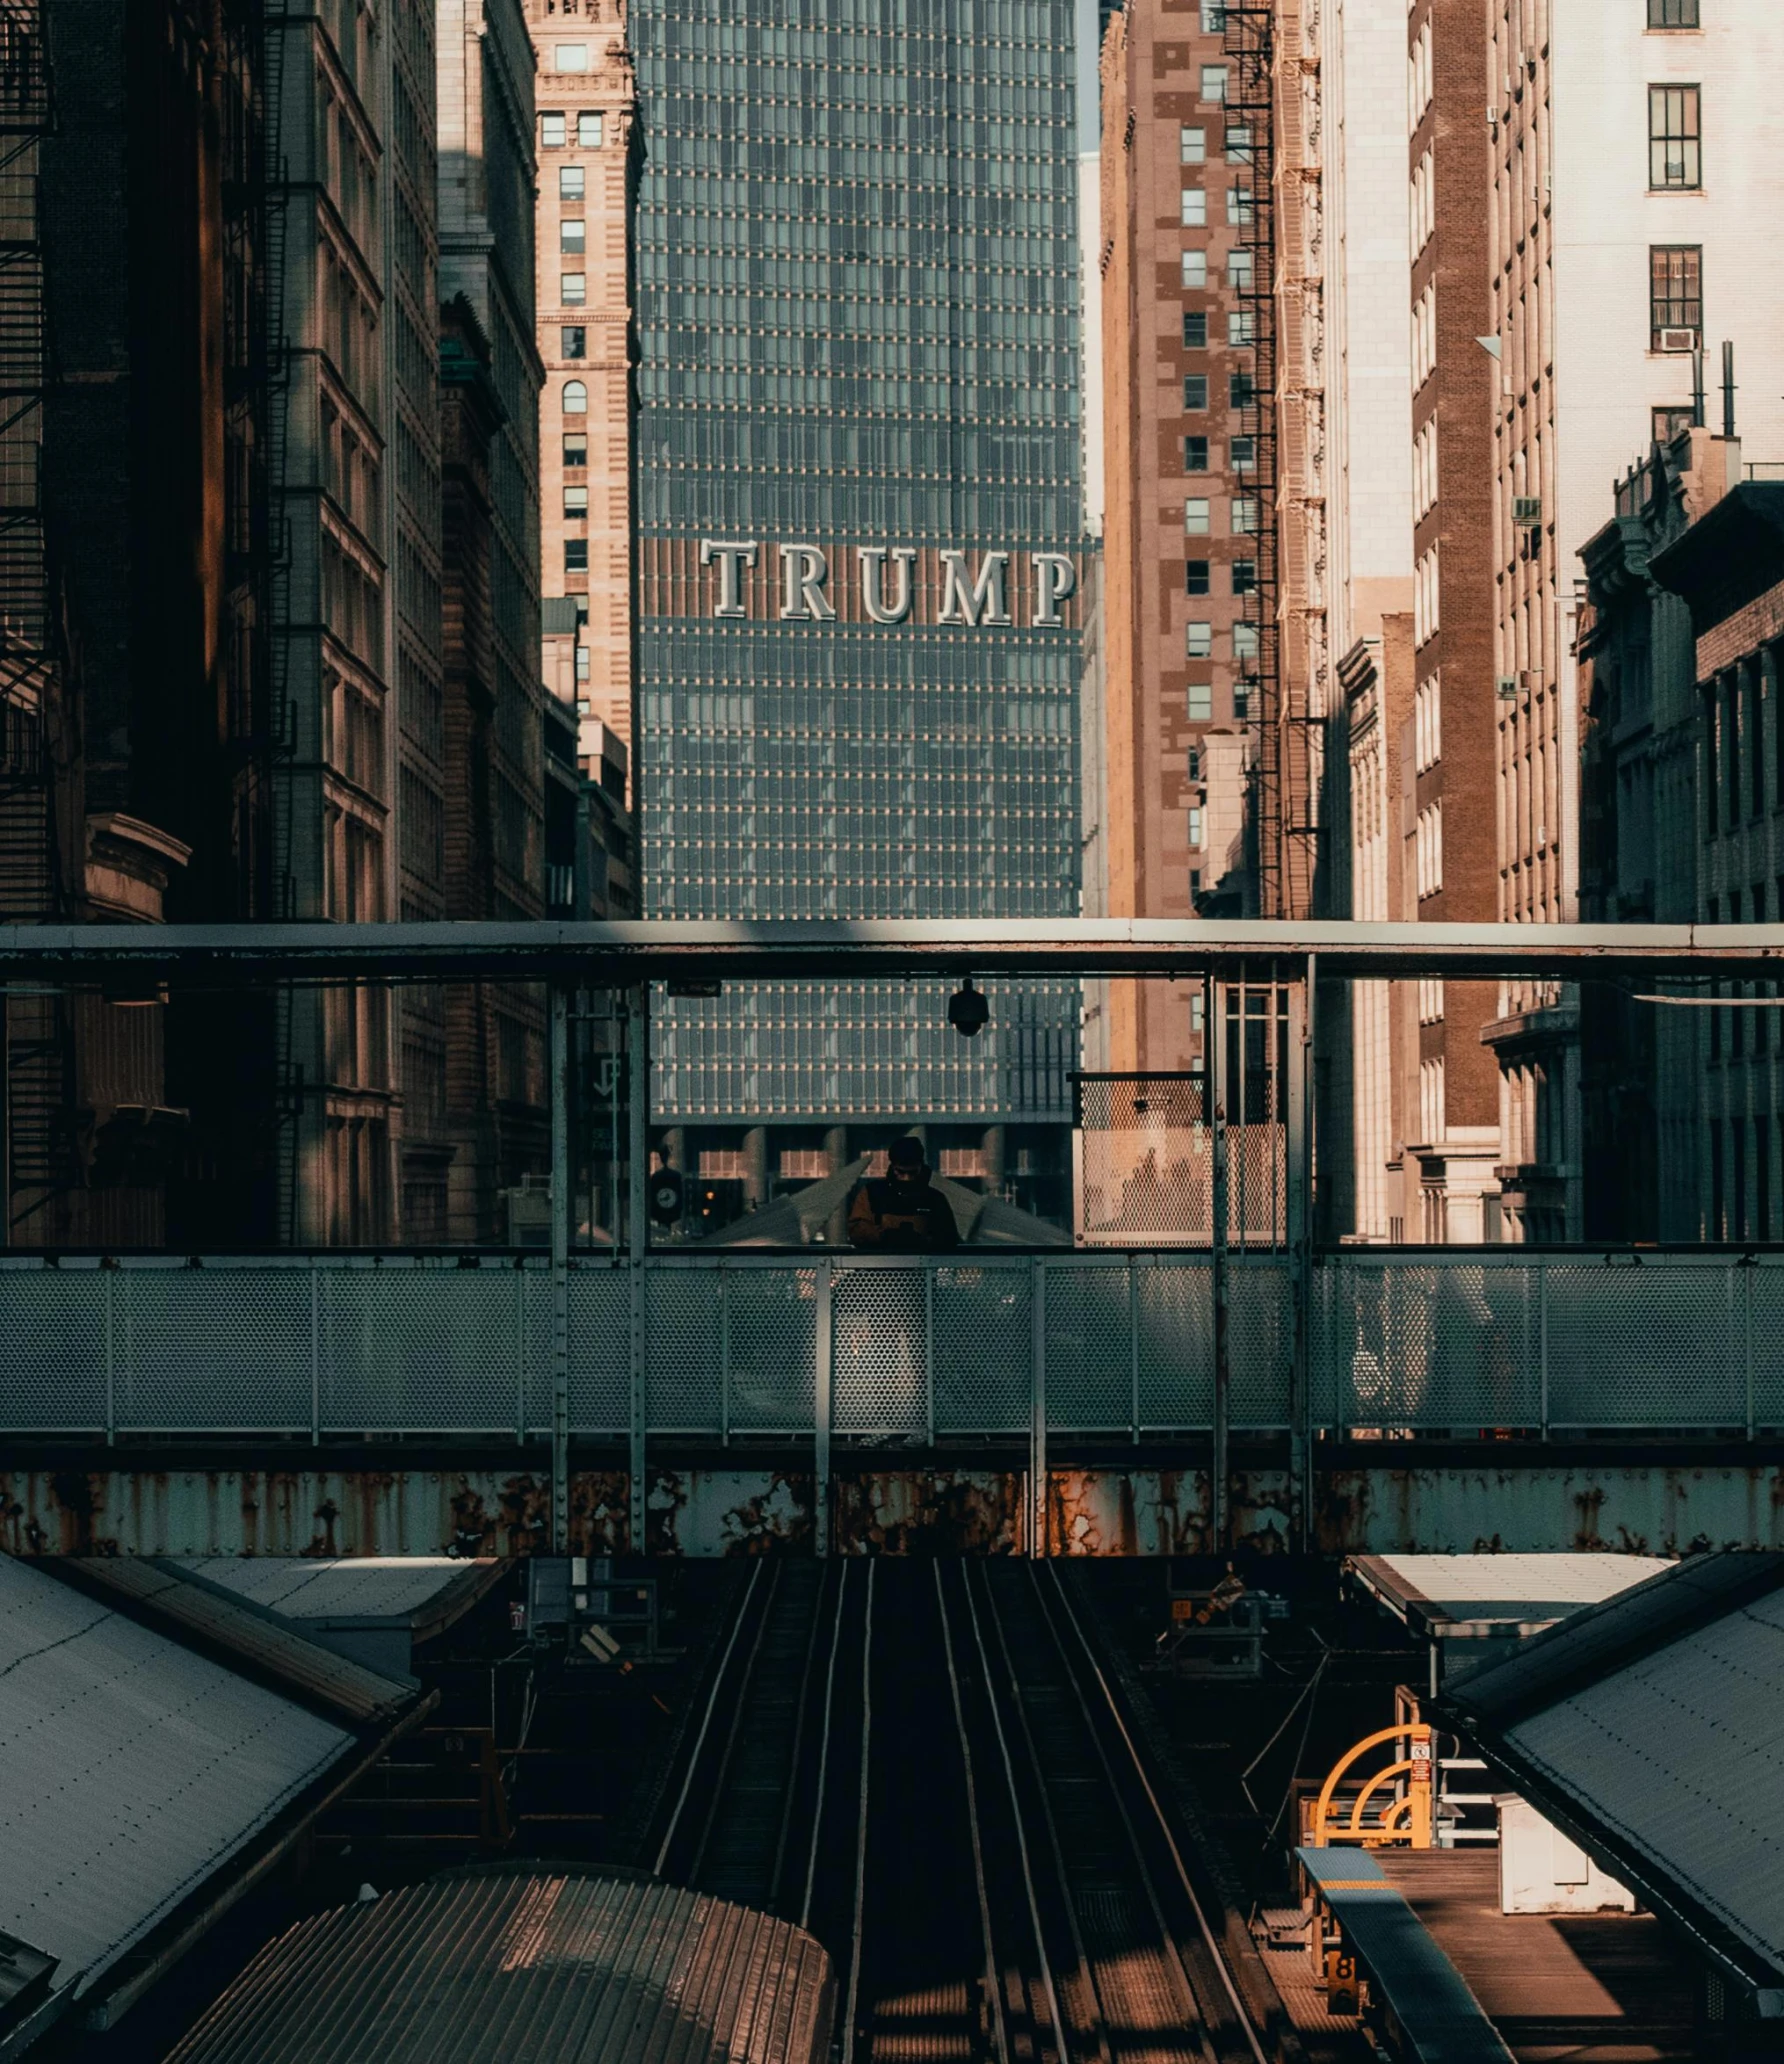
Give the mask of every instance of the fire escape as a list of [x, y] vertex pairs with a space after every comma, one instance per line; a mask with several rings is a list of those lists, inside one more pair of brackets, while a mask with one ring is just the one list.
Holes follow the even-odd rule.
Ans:
[[[42, 412], [50, 375], [38, 157], [54, 116], [41, 0], [0, 0], [0, 923], [47, 922], [65, 915], [67, 892], [57, 789], [70, 761], [59, 618], [47, 555], [41, 476]], [[52, 1197], [78, 1178], [69, 1117], [73, 1100], [74, 1040], [66, 1002], [53, 994], [0, 994], [0, 1245], [9, 1244]]]
[[1309, 813], [1305, 785], [1294, 776], [1305, 755], [1305, 742], [1296, 732], [1303, 715], [1286, 707], [1286, 670], [1283, 664], [1278, 406], [1281, 362], [1278, 329], [1278, 174], [1276, 142], [1276, 0], [1226, 0], [1224, 41], [1232, 62], [1228, 84], [1228, 123], [1248, 135], [1252, 191], [1240, 242], [1250, 261], [1237, 286], [1252, 354], [1252, 372], [1240, 418], [1240, 435], [1250, 440], [1257, 511], [1256, 578], [1244, 621], [1253, 648], [1235, 674], [1256, 739], [1250, 791], [1259, 914], [1271, 918], [1304, 915], [1309, 907], [1314, 853], [1309, 827], [1297, 821]]

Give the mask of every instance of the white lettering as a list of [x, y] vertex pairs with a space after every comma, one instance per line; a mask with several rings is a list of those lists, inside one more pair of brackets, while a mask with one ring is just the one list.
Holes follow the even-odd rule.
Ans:
[[[892, 624], [902, 622], [910, 615], [913, 597], [913, 570], [916, 554], [914, 548], [863, 548], [858, 551], [863, 605], [869, 618], [875, 623]], [[896, 598], [888, 603], [885, 598], [885, 572], [888, 555], [899, 571]]]
[[944, 593], [937, 621], [977, 627], [981, 621], [988, 624], [1010, 624], [1005, 595], [1005, 575], [1010, 555], [1006, 552], [992, 552], [984, 554], [976, 580], [968, 585], [964, 551], [944, 550], [940, 555], [944, 573]]
[[1032, 621], [1036, 627], [1056, 627], [1063, 624], [1059, 604], [1075, 592], [1076, 576], [1071, 558], [1064, 553], [1034, 553], [1032, 557], [1034, 584], [1034, 607]]
[[741, 591], [741, 568], [746, 565], [752, 569], [757, 565], [758, 545], [754, 542], [732, 542], [703, 539], [700, 546], [700, 563], [703, 569], [716, 562], [720, 568], [720, 593], [714, 613], [717, 618], [740, 618], [746, 614]]
[[783, 599], [779, 614], [782, 620], [832, 620], [836, 612], [823, 592], [828, 576], [828, 564], [823, 552], [818, 546], [807, 544], [783, 544], [778, 547], [783, 574]]

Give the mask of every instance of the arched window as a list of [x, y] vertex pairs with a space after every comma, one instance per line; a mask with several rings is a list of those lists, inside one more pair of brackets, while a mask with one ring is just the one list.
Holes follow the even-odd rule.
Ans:
[[583, 415], [587, 413], [588, 403], [586, 384], [573, 380], [566, 383], [563, 390], [562, 406], [565, 414]]

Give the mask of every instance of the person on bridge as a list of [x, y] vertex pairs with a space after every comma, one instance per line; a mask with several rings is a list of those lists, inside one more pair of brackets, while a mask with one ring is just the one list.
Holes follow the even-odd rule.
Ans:
[[921, 1142], [908, 1136], [893, 1143], [888, 1153], [886, 1177], [865, 1179], [857, 1186], [848, 1214], [849, 1235], [855, 1247], [894, 1252], [948, 1251], [959, 1244], [958, 1230], [948, 1198], [932, 1185]]

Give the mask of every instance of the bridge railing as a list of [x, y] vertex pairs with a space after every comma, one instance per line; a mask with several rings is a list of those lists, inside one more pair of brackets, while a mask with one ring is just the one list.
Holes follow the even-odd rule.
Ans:
[[[1216, 1268], [1206, 1252], [957, 1253], [944, 1257], [877, 1257], [809, 1249], [791, 1254], [654, 1253], [635, 1267], [581, 1255], [568, 1264], [561, 1415], [555, 1413], [554, 1278], [544, 1255], [337, 1254], [254, 1257], [0, 1258], [0, 1432], [102, 1438], [281, 1435], [315, 1442], [420, 1437], [528, 1442], [566, 1424], [571, 1439], [1000, 1444], [1055, 1436], [1131, 1442], [1210, 1433], [1216, 1412]], [[1313, 1438], [1523, 1437], [1687, 1431], [1751, 1436], [1784, 1427], [1784, 1255], [1382, 1251], [1321, 1256], [1312, 1268], [1304, 1432]], [[1283, 1255], [1231, 1256], [1224, 1263], [1229, 1431], [1238, 1436], [1294, 1431], [1293, 1273]]]

